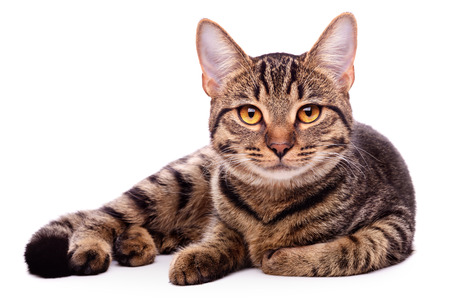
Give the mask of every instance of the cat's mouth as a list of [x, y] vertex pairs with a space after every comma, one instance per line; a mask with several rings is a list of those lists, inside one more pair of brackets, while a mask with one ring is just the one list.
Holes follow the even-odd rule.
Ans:
[[272, 171], [288, 171], [293, 170], [293, 168], [286, 165], [281, 162], [273, 166], [267, 167], [266, 168], [267, 170]]

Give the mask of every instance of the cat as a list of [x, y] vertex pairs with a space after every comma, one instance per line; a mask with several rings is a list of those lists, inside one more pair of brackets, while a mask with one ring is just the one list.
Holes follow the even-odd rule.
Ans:
[[218, 279], [234, 271], [250, 267], [260, 268], [266, 274], [292, 276], [345, 276], [365, 273], [399, 263], [411, 255], [415, 224], [415, 201], [414, 190], [407, 166], [394, 146], [383, 136], [370, 127], [354, 121], [349, 100], [349, 91], [354, 81], [354, 61], [357, 44], [357, 27], [355, 17], [350, 13], [343, 13], [332, 21], [309, 52], [299, 55], [276, 53], [253, 57], [248, 56], [219, 25], [208, 19], [199, 21], [196, 43], [202, 72], [203, 89], [211, 99], [209, 127], [211, 141], [209, 145], [162, 168], [159, 172], [144, 179], [113, 201], [96, 210], [78, 212], [65, 215], [43, 227], [32, 236], [24, 251], [30, 273], [49, 278], [73, 275], [90, 275], [106, 272], [113, 258], [125, 266], [139, 266], [152, 263], [156, 255], [175, 252], [169, 271], [170, 282], [176, 285], [200, 284]]

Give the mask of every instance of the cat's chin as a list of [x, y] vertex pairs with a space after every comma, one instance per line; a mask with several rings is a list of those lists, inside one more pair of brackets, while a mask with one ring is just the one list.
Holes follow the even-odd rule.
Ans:
[[298, 167], [290, 167], [283, 164], [279, 164], [269, 167], [262, 167], [253, 165], [249, 169], [255, 174], [259, 175], [261, 180], [253, 180], [252, 184], [266, 184], [269, 182], [280, 184], [283, 183], [287, 183], [291, 184], [293, 180], [294, 181], [304, 181], [308, 175], [311, 171], [311, 168], [306, 166]]
[[253, 174], [247, 174], [248, 182], [253, 185], [265, 185], [270, 184], [278, 186], [299, 186], [308, 185], [320, 180], [330, 172], [336, 165], [337, 161], [333, 160], [328, 160], [326, 163], [310, 164], [302, 166], [288, 166], [282, 163], [271, 166], [264, 167], [256, 165], [247, 166], [247, 171], [249, 171]]

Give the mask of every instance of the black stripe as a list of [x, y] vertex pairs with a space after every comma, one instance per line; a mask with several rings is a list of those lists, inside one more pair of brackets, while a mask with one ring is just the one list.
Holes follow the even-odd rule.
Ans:
[[366, 237], [367, 243], [364, 243], [370, 247], [368, 248], [370, 249], [366, 250], [366, 255], [364, 259], [364, 264], [362, 268], [363, 271], [367, 272], [371, 269], [372, 259], [372, 253], [375, 252], [376, 252], [376, 244], [374, 240], [369, 236], [370, 237]]
[[316, 148], [316, 146], [307, 146], [300, 148], [301, 151], [305, 150], [312, 149]]
[[126, 195], [132, 200], [138, 208], [142, 210], [142, 214], [146, 217], [145, 226], [149, 226], [150, 223], [156, 218], [157, 214], [157, 213], [154, 200], [149, 197], [146, 193], [145, 191], [140, 188], [136, 187], [135, 186], [124, 194]]
[[210, 136], [212, 140], [213, 139], [218, 127], [221, 120], [224, 115], [228, 112], [232, 110], [231, 108], [225, 108], [221, 110], [216, 118], [215, 122], [211, 130]]
[[157, 174], [153, 174], [155, 175], [152, 175], [147, 178], [150, 182], [163, 186], [167, 186], [167, 184], [161, 182], [161, 181], [158, 175]]
[[358, 243], [359, 245], [359, 240], [356, 236], [352, 235], [349, 235], [348, 237], [353, 243], [357, 245]]
[[298, 98], [299, 100], [303, 98], [304, 94], [304, 89], [302, 84], [298, 85]]
[[277, 83], [282, 82], [282, 77], [286, 76], [286, 73], [284, 72], [283, 76], [274, 68], [270, 68], [270, 80], [272, 83], [273, 88], [276, 93], [278, 94], [279, 90], [280, 92], [281, 84], [279, 84]]
[[299, 156], [308, 156], [316, 153], [316, 151], [312, 151], [310, 152], [302, 152], [297, 155]]
[[224, 170], [221, 170], [219, 177], [221, 191], [237, 208], [242, 210], [259, 221], [266, 225], [272, 225], [277, 223], [281, 221], [287, 217], [300, 212], [308, 209], [324, 201], [330, 193], [334, 191], [337, 187], [338, 183], [328, 186], [314, 195], [309, 197], [298, 203], [295, 203], [279, 213], [272, 219], [268, 221], [264, 222], [260, 216], [250, 207], [244, 201], [237, 192], [235, 187], [231, 183], [227, 181], [225, 177]]
[[[401, 227], [397, 224], [393, 223], [389, 223], [390, 226], [393, 227], [394, 230], [397, 231], [401, 238], [400, 245], [401, 246], [406, 245], [406, 243], [408, 240], [407, 234], [406, 233], [402, 227]], [[400, 251], [404, 251], [406, 249], [402, 249], [405, 247], [401, 247], [400, 250]]]
[[127, 224], [129, 224], [129, 222], [127, 222], [124, 214], [116, 211], [116, 210], [108, 206], [103, 206], [103, 207], [99, 209], [104, 213]]
[[351, 257], [353, 262], [353, 268], [355, 269], [359, 269], [360, 266], [362, 261], [361, 258], [362, 252], [361, 254], [362, 249], [359, 245], [360, 243], [359, 239], [356, 236], [352, 235], [347, 236], [354, 245], [353, 248], [353, 253]]
[[332, 185], [328, 186], [317, 193], [305, 199], [298, 203], [296, 203], [290, 206], [276, 215], [273, 219], [266, 224], [274, 224], [286, 218], [287, 217], [300, 212], [308, 209], [324, 201], [330, 193], [332, 193], [338, 187], [338, 181]]
[[85, 219], [87, 217], [85, 212], [81, 211], [79, 211], [74, 214], [81, 219]]
[[263, 155], [258, 153], [250, 153], [247, 155], [251, 156], [258, 157], [263, 157]]
[[362, 272], [366, 272], [369, 271], [369, 268], [372, 261], [372, 255], [369, 249], [364, 253], [366, 254], [364, 258], [364, 263], [361, 269], [362, 269]]
[[209, 169], [209, 168], [204, 165], [200, 165], [199, 167], [202, 174], [205, 180], [205, 181], [209, 183], [209, 182], [211, 178], [211, 173]]
[[329, 144], [328, 143], [331, 145], [326, 146], [326, 150], [327, 149], [338, 147], [347, 147], [347, 142], [345, 138], [344, 137], [341, 137], [337, 138], [332, 138], [328, 140], [322, 142], [325, 144], [325, 143]]
[[268, 82], [266, 80], [265, 76], [267, 65], [265, 61], [262, 61], [260, 71], [259, 78], [261, 81], [265, 89], [267, 95], [269, 93], [270, 88], [269, 90]]
[[374, 250], [375, 252], [377, 245], [377, 243], [373, 240], [371, 236], [367, 236], [366, 238], [368, 242], [369, 244], [370, 242], [370, 249]]
[[179, 199], [178, 210], [182, 209], [186, 206], [190, 199], [193, 188], [193, 183], [189, 180], [182, 174], [177, 170], [169, 166], [165, 168], [170, 171], [173, 175], [175, 178], [180, 189], [179, 194]]
[[240, 196], [237, 192], [235, 187], [229, 182], [228, 183], [225, 177], [224, 170], [222, 169], [220, 173], [219, 178], [220, 189], [223, 195], [227, 197], [237, 208], [242, 210], [259, 221], [263, 221], [262, 220], [259, 215], [248, 206]]
[[349, 267], [349, 257], [348, 249], [344, 246], [342, 246], [340, 250], [340, 256], [338, 260], [338, 265], [341, 270], [347, 270]]
[[[286, 90], [287, 94], [289, 94], [291, 93], [292, 85], [296, 80], [297, 78], [297, 67], [298, 67], [296, 63], [294, 62], [292, 62], [290, 68], [290, 76], [289, 80], [287, 84]], [[301, 99], [301, 95], [299, 95], [299, 99]], [[299, 91], [300, 93], [300, 90]]]
[[238, 98], [244, 99], [248, 99], [248, 95], [246, 93], [240, 92], [236, 95]]
[[341, 119], [344, 123], [344, 124], [349, 131], [351, 131], [351, 127], [348, 121], [343, 113], [341, 109], [335, 106], [328, 105], [324, 107], [326, 107], [332, 110], [338, 114]]
[[383, 229], [377, 226], [373, 226], [372, 229], [374, 229], [382, 233], [382, 234], [389, 244], [389, 248], [393, 250], [397, 250], [401, 247], [400, 246], [397, 240], [389, 234]]
[[260, 88], [258, 84], [254, 84], [254, 88], [253, 90], [254, 96], [257, 101], [259, 101], [260, 92]]
[[232, 149], [231, 148], [231, 141], [227, 141], [226, 143], [218, 145], [219, 151], [223, 153], [224, 154], [237, 154], [238, 152]]
[[410, 230], [413, 230], [414, 226], [411, 226], [410, 222], [407, 220], [410, 220], [414, 217], [412, 217], [410, 212], [405, 209], [407, 208], [403, 207], [399, 207], [397, 208], [391, 208], [390, 210], [386, 210], [382, 211], [374, 217], [374, 219], [379, 220], [388, 218], [390, 216], [395, 216], [399, 218], [403, 221], [404, 221], [403, 224], [407, 225]]
[[126, 192], [125, 193], [136, 205], [139, 208], [143, 210], [147, 210], [151, 204], [153, 207], [154, 203], [153, 202], [146, 193], [145, 191], [138, 187], [133, 187], [133, 188]]

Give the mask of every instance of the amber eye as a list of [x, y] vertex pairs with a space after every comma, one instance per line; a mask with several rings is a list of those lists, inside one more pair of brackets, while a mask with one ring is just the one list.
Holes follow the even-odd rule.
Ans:
[[298, 119], [303, 123], [311, 123], [315, 121], [320, 115], [321, 111], [320, 107], [316, 105], [306, 105], [302, 107], [301, 107], [298, 112]]
[[247, 124], [250, 125], [254, 125], [260, 122], [262, 118], [262, 114], [260, 110], [254, 106], [248, 105], [246, 105], [239, 108], [239, 115], [242, 121]]

